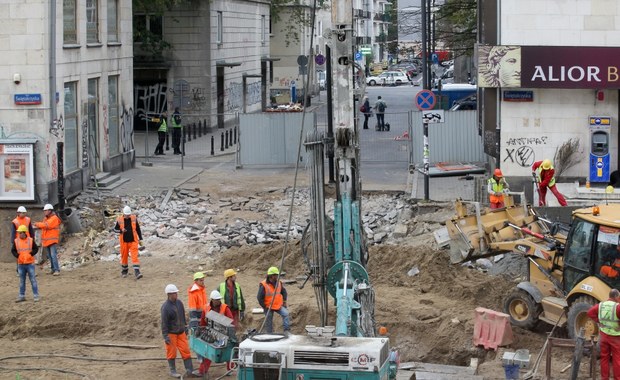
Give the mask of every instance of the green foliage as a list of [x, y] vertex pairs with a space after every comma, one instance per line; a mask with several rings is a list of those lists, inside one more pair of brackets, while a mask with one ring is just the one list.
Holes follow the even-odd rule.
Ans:
[[[162, 60], [164, 51], [171, 48], [171, 44], [163, 39], [161, 35], [154, 33], [146, 27], [146, 22], [137, 22], [134, 16], [133, 31], [133, 37], [134, 43], [139, 43], [139, 51], [149, 60]], [[185, 7], [190, 6], [193, 2], [199, 0], [132, 0], [132, 5], [134, 14], [145, 14], [150, 16], [159, 17], [163, 16], [165, 12], [173, 9], [176, 7]]]
[[172, 9], [177, 6], [190, 4], [193, 1], [189, 0], [132, 0], [133, 13], [145, 13], [159, 15], [163, 15], [164, 12]]
[[[315, 2], [314, 0], [271, 0], [270, 16], [272, 25], [280, 28], [280, 32], [284, 34], [287, 48], [292, 43], [298, 43], [304, 27], [312, 27], [313, 21], [313, 14], [312, 12]], [[322, 8], [327, 10], [330, 6], [322, 1], [317, 0], [315, 12]], [[323, 31], [317, 31], [319, 35]]]
[[398, 27], [399, 23], [398, 14], [398, 0], [392, 0], [391, 4], [386, 11], [387, 19], [391, 22], [388, 24], [388, 28], [387, 39], [388, 39], [387, 48], [388, 53], [394, 56], [398, 56]]
[[453, 51], [456, 56], [473, 56], [473, 49], [476, 41], [477, 31], [477, 0], [447, 0], [444, 4], [440, 6], [435, 16], [436, 40], [443, 42], [448, 49]]

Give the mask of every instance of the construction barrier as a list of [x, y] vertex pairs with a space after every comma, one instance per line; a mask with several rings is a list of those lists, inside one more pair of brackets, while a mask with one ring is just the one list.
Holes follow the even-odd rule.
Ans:
[[511, 344], [514, 339], [510, 323], [509, 315], [489, 309], [479, 307], [475, 309], [475, 320], [473, 341], [475, 346], [483, 345], [485, 349], [496, 349], [500, 346], [505, 346]]

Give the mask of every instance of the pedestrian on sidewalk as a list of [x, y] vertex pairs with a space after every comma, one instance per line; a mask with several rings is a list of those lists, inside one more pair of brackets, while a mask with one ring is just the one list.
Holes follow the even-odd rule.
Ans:
[[[62, 221], [56, 214], [52, 205], [50, 204], [46, 204], [43, 209], [44, 215], [44, 219], [40, 222], [35, 223], [34, 227], [41, 230], [41, 244], [44, 249], [46, 258], [50, 260], [51, 272], [49, 272], [55, 276], [60, 275], [60, 269], [58, 259], [58, 246], [60, 238], [60, 233]], [[42, 259], [41, 262], [42, 265], [46, 260]]]
[[361, 109], [364, 116], [363, 130], [364, 129], [368, 129], [368, 121], [372, 116], [372, 109], [370, 105], [368, 96], [364, 96], [363, 101], [363, 103]]
[[279, 278], [280, 273], [278, 267], [270, 267], [267, 272], [267, 277], [259, 285], [257, 299], [265, 314], [265, 324], [264, 328], [266, 333], [273, 333], [273, 313], [278, 313], [282, 317], [284, 334], [287, 334], [290, 330], [290, 324], [289, 313], [287, 307], [287, 292]]
[[[32, 224], [30, 218], [26, 216], [27, 210], [24, 206], [19, 206], [16, 213], [16, 217], [12, 220], [11, 225], [11, 230], [10, 241], [13, 242], [17, 236], [17, 230], [19, 226], [24, 225], [28, 228], [27, 232], [27, 236], [34, 238], [34, 232]], [[16, 271], [19, 277], [19, 272], [16, 265]]]
[[143, 276], [140, 271], [139, 250], [139, 246], [143, 245], [142, 236], [139, 223], [136, 215], [133, 215], [130, 207], [126, 205], [123, 209], [123, 215], [118, 217], [114, 229], [115, 232], [119, 233], [120, 241], [120, 245], [121, 265], [122, 269], [121, 273], [121, 277], [126, 278], [128, 274], [128, 257], [130, 253], [135, 276], [136, 279], [141, 279]]
[[163, 149], [166, 138], [167, 131], [168, 131], [166, 118], [167, 120], [167, 112], [163, 112], [160, 117], [159, 125], [158, 130], [158, 145], [156, 146], [155, 155], [165, 155]]
[[498, 168], [496, 168], [492, 177], [488, 181], [487, 192], [489, 193], [490, 205], [490, 209], [497, 209], [505, 207], [504, 198], [504, 192], [509, 190], [509, 186], [504, 177], [502, 171]]
[[387, 107], [385, 101], [383, 101], [381, 96], [378, 96], [378, 99], [375, 105], [375, 109], [377, 120], [377, 127], [379, 131], [384, 131], [385, 129], [385, 123], [384, 116], [385, 110]]
[[26, 274], [28, 275], [31, 285], [33, 293], [33, 298], [34, 302], [39, 302], [39, 294], [35, 271], [35, 260], [34, 256], [38, 253], [38, 247], [33, 238], [27, 236], [28, 228], [22, 225], [17, 228], [18, 236], [12, 243], [12, 253], [17, 259], [19, 278], [20, 276], [19, 294], [16, 302], [21, 302], [25, 301], [25, 284]]
[[614, 376], [614, 380], [620, 380], [620, 291], [616, 289], [610, 289], [608, 300], [593, 306], [588, 310], [587, 315], [599, 325], [600, 360], [601, 380], [610, 380], [610, 362], [611, 360]]
[[172, 146], [174, 151], [173, 154], [176, 155], [182, 154], [180, 147], [181, 146], [182, 128], [182, 122], [181, 115], [179, 111], [179, 107], [176, 107], [172, 116], [171, 125], [172, 123]]
[[[230, 309], [227, 304], [222, 302], [222, 296], [217, 290], [213, 290], [210, 294], [210, 301], [203, 310], [200, 319], [200, 326], [207, 326], [207, 314], [210, 311], [214, 311], [227, 317], [232, 320], [233, 316]], [[211, 360], [207, 358], [204, 358], [200, 366], [197, 376], [205, 376], [207, 373], [211, 365]], [[234, 364], [228, 361], [226, 367], [229, 372], [233, 367], [234, 369]]]
[[185, 377], [194, 377], [194, 373], [190, 350], [186, 332], [187, 326], [185, 312], [183, 304], [178, 298], [178, 288], [173, 284], [169, 284], [164, 288], [168, 299], [161, 305], [161, 326], [163, 338], [165, 343], [166, 355], [171, 376], [175, 378], [183, 377], [176, 370], [176, 361], [177, 349], [181, 355], [186, 371]]
[[543, 159], [545, 160], [535, 162], [532, 166], [532, 171], [536, 176], [538, 182], [539, 198], [539, 206], [546, 206], [546, 200], [547, 188], [554, 194], [561, 206], [567, 206], [567, 203], [564, 197], [556, 187], [555, 171], [552, 162], [548, 159]]
[[239, 326], [239, 322], [244, 319], [245, 303], [242, 291], [239, 284], [236, 281], [237, 272], [233, 269], [228, 269], [224, 271], [225, 281], [219, 284], [219, 293], [222, 295], [224, 303], [229, 306], [236, 326]]

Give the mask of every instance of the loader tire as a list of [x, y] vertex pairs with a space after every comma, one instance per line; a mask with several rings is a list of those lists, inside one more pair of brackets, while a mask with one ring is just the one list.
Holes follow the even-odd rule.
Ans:
[[597, 324], [587, 316], [587, 311], [598, 302], [594, 298], [587, 296], [580, 296], [570, 305], [567, 320], [567, 326], [568, 334], [571, 339], [575, 339], [578, 335], [580, 328], [583, 327], [585, 331], [584, 335], [587, 341], [593, 335], [597, 338], [599, 332]]
[[539, 320], [539, 317], [542, 311], [542, 306], [534, 300], [532, 296], [525, 291], [520, 289], [515, 289], [506, 299], [504, 305], [504, 312], [510, 316], [511, 324], [529, 330], [533, 329], [537, 324]]

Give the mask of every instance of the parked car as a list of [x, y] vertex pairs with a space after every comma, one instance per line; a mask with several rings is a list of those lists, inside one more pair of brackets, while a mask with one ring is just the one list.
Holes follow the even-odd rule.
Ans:
[[405, 72], [408, 76], [413, 77], [420, 73], [421, 71], [415, 64], [409, 63], [398, 63], [400, 64], [393, 65], [388, 68], [392, 71], [401, 71]]
[[454, 102], [453, 106], [450, 109], [450, 111], [471, 110], [477, 110], [477, 94], [474, 94], [467, 96], [458, 100]]
[[408, 79], [406, 74], [401, 71], [387, 71], [382, 73], [377, 76], [371, 76], [366, 78], [366, 83], [371, 86], [380, 85], [393, 85], [395, 86], [408, 83]]

